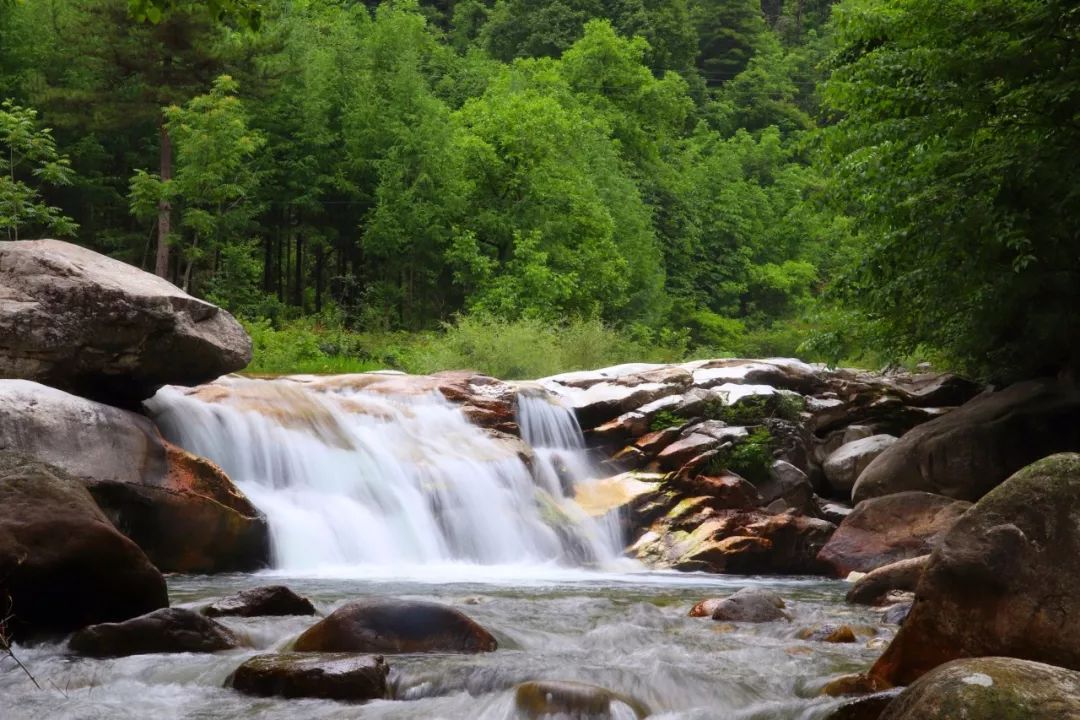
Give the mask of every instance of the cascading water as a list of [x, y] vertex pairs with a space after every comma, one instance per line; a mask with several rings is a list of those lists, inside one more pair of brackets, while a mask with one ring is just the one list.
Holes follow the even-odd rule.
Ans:
[[537, 443], [533, 473], [517, 452], [526, 449], [514, 442], [501, 440], [470, 424], [461, 411], [434, 392], [415, 395], [389, 395], [341, 385], [228, 378], [190, 393], [167, 387], [146, 404], [166, 438], [219, 464], [268, 518], [276, 567], [288, 571], [306, 571], [353, 565], [405, 566], [455, 562], [486, 564], [593, 564], [616, 559], [618, 544], [567, 497], [574, 474], [586, 468], [580, 432], [570, 413], [540, 398], [524, 398], [519, 417], [526, 439]]

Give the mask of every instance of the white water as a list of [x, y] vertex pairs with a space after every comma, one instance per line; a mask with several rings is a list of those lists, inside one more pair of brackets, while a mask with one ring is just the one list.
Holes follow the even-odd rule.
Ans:
[[268, 519], [276, 569], [319, 574], [350, 574], [347, 569], [374, 566], [398, 569], [406, 566], [469, 563], [488, 565], [587, 565], [615, 561], [620, 544], [568, 498], [575, 476], [587, 469], [581, 436], [571, 413], [536, 397], [523, 402], [518, 415], [527, 436], [540, 442], [533, 473], [510, 446], [468, 422], [459, 410], [434, 392], [417, 396], [395, 396], [281, 380], [225, 379], [217, 382], [210, 392], [187, 394], [165, 387], [147, 405], [166, 438], [218, 463]]

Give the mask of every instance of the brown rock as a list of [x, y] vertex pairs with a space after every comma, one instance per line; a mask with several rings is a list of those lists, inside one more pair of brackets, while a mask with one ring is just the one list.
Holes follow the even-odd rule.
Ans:
[[123, 620], [169, 605], [164, 579], [142, 551], [110, 524], [81, 483], [61, 470], [25, 456], [0, 450], [0, 595], [2, 616], [12, 616], [5, 624], [13, 639], [21, 643], [42, 637], [65, 634], [89, 624]]
[[389, 669], [382, 656], [358, 655], [350, 653], [278, 653], [256, 656], [246, 661], [231, 675], [226, 684], [245, 694], [263, 697], [278, 696], [289, 698], [317, 698], [356, 702], [387, 698], [390, 694], [386, 681]]
[[1018, 383], [1000, 392], [981, 395], [957, 410], [913, 430], [873, 461], [860, 476], [853, 493], [855, 502], [904, 491], [919, 490], [971, 501], [977, 500], [1019, 469], [1051, 453], [1080, 449], [1080, 388], [1071, 383], [1046, 379]]
[[159, 653], [209, 653], [236, 648], [239, 644], [237, 637], [222, 625], [193, 611], [180, 608], [165, 608], [123, 622], [92, 625], [75, 633], [70, 640], [70, 647], [79, 654], [94, 657], [115, 657]]
[[848, 592], [845, 599], [850, 603], [870, 605], [879, 605], [891, 591], [914, 591], [929, 560], [929, 554], [919, 557], [899, 561], [875, 569], [858, 580]]
[[836, 532], [822, 550], [819, 558], [836, 576], [843, 577], [854, 571], [867, 572], [897, 561], [928, 554], [965, 511], [970, 507], [969, 503], [923, 492], [906, 492], [861, 502], [842, 522]]
[[274, 585], [247, 589], [217, 601], [204, 609], [204, 614], [211, 617], [228, 616], [250, 617], [263, 616], [314, 615], [316, 610], [309, 599], [300, 596], [286, 586]]
[[[534, 681], [520, 684], [515, 689], [515, 709], [529, 720], [538, 720], [550, 718], [585, 718], [603, 720], [626, 717], [625, 712], [630, 711], [638, 720], [642, 720], [650, 714], [649, 709], [637, 699], [596, 686], [581, 683], [564, 681]], [[624, 706], [627, 710], [622, 710], [619, 706]]]
[[678, 488], [690, 495], [710, 497], [710, 506], [717, 509], [752, 509], [762, 506], [762, 498], [753, 485], [737, 475], [731, 473], [717, 476], [698, 475], [688, 479], [679, 479], [673, 480]]
[[891, 689], [893, 685], [875, 676], [864, 673], [858, 673], [841, 676], [830, 681], [823, 687], [820, 694], [833, 697], [839, 697], [847, 695], [858, 695], [881, 692]]
[[668, 470], [676, 470], [683, 466], [686, 462], [719, 445], [719, 441], [708, 435], [692, 433], [668, 445], [656, 456], [661, 468]]
[[498, 643], [489, 632], [462, 613], [450, 607], [436, 603], [390, 599], [375, 599], [347, 603], [307, 630], [295, 641], [294, 650], [302, 652], [407, 653], [441, 652], [448, 653], [474, 653], [495, 651]]
[[251, 359], [252, 343], [239, 323], [226, 311], [190, 296], [164, 279], [79, 246], [55, 240], [0, 242], [0, 376], [38, 381], [89, 398], [133, 406], [166, 384], [195, 385], [244, 368]]
[[796, 639], [832, 643], [856, 643], [856, 633], [849, 625], [826, 624], [802, 629], [796, 633]]
[[827, 716], [825, 720], [878, 720], [885, 709], [897, 696], [897, 691], [885, 691], [887, 692], [876, 693], [853, 699], [846, 702]]
[[973, 506], [951, 529], [933, 553], [917, 589], [915, 605], [898, 634], [871, 671], [877, 677], [895, 684], [908, 684], [940, 664], [959, 657], [1002, 655], [1044, 662], [1080, 670], [1080, 525], [1075, 521], [1080, 495], [1080, 454], [1062, 454], [1046, 458], [1016, 473]]
[[716, 608], [725, 598], [708, 598], [697, 603], [692, 607], [688, 615], [690, 617], [711, 617]]

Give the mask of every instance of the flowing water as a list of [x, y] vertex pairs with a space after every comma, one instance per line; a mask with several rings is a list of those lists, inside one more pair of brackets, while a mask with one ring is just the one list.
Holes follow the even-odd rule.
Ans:
[[[10, 659], [0, 659], [0, 719], [145, 720], [242, 718], [279, 719], [512, 719], [514, 685], [541, 678], [592, 683], [635, 697], [664, 720], [815, 720], [838, 704], [815, 694], [831, 675], [865, 669], [888, 634], [873, 611], [843, 604], [844, 583], [819, 579], [749, 578], [653, 572], [619, 556], [620, 540], [612, 529], [590, 519], [571, 499], [575, 486], [591, 469], [573, 414], [537, 394], [520, 395], [517, 420], [531, 448], [530, 468], [515, 445], [468, 424], [461, 412], [434, 393], [381, 394], [348, 384], [228, 379], [191, 393], [165, 388], [150, 404], [151, 413], [171, 440], [220, 464], [269, 519], [276, 569], [255, 575], [175, 576], [168, 578], [172, 604], [196, 608], [246, 587], [281, 582], [313, 600], [322, 616], [349, 600], [375, 596], [435, 600], [458, 608], [488, 628], [499, 640], [498, 652], [480, 655], [389, 656], [394, 699], [357, 706], [327, 701], [249, 698], [224, 687], [227, 676], [251, 655], [286, 648], [316, 617], [224, 619], [247, 643], [244, 649], [208, 655], [146, 655], [100, 661], [73, 656], [60, 644], [15, 649], [42, 687], [38, 690]], [[700, 598], [727, 594], [748, 584], [774, 589], [786, 599], [794, 621], [736, 626], [686, 616]], [[837, 621], [865, 627], [856, 644], [836, 645], [796, 639], [799, 628]]]

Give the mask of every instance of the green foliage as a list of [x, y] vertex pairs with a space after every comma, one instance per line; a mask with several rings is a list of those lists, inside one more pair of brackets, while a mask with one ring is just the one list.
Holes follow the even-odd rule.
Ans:
[[739, 441], [729, 450], [716, 459], [715, 462], [753, 483], [760, 483], [768, 480], [773, 458], [773, 439], [768, 429], [762, 427], [756, 429], [745, 438]]
[[1075, 51], [1080, 16], [1074, 3], [1063, 0], [909, 0], [899, 3], [876, 0], [848, 0], [838, 6], [835, 23], [836, 45], [824, 98], [834, 121], [825, 131], [825, 156], [833, 171], [834, 196], [842, 210], [854, 216], [859, 231], [852, 253], [857, 259], [838, 287], [839, 300], [859, 315], [879, 350], [892, 359], [904, 357], [926, 346], [939, 349], [972, 374], [1003, 380], [1080, 368], [1080, 257], [1077, 253], [1080, 179], [1074, 151], [1080, 144], [1076, 110], [1080, 97], [1080, 56]]
[[805, 409], [803, 397], [795, 393], [778, 392], [770, 395], [751, 395], [740, 399], [734, 403], [720, 407], [715, 417], [733, 426], [760, 425], [764, 420], [775, 418], [793, 421], [798, 420], [801, 412]]
[[650, 421], [649, 426], [650, 433], [671, 428], [680, 427], [686, 423], [687, 419], [667, 410], [661, 410], [654, 414]]

